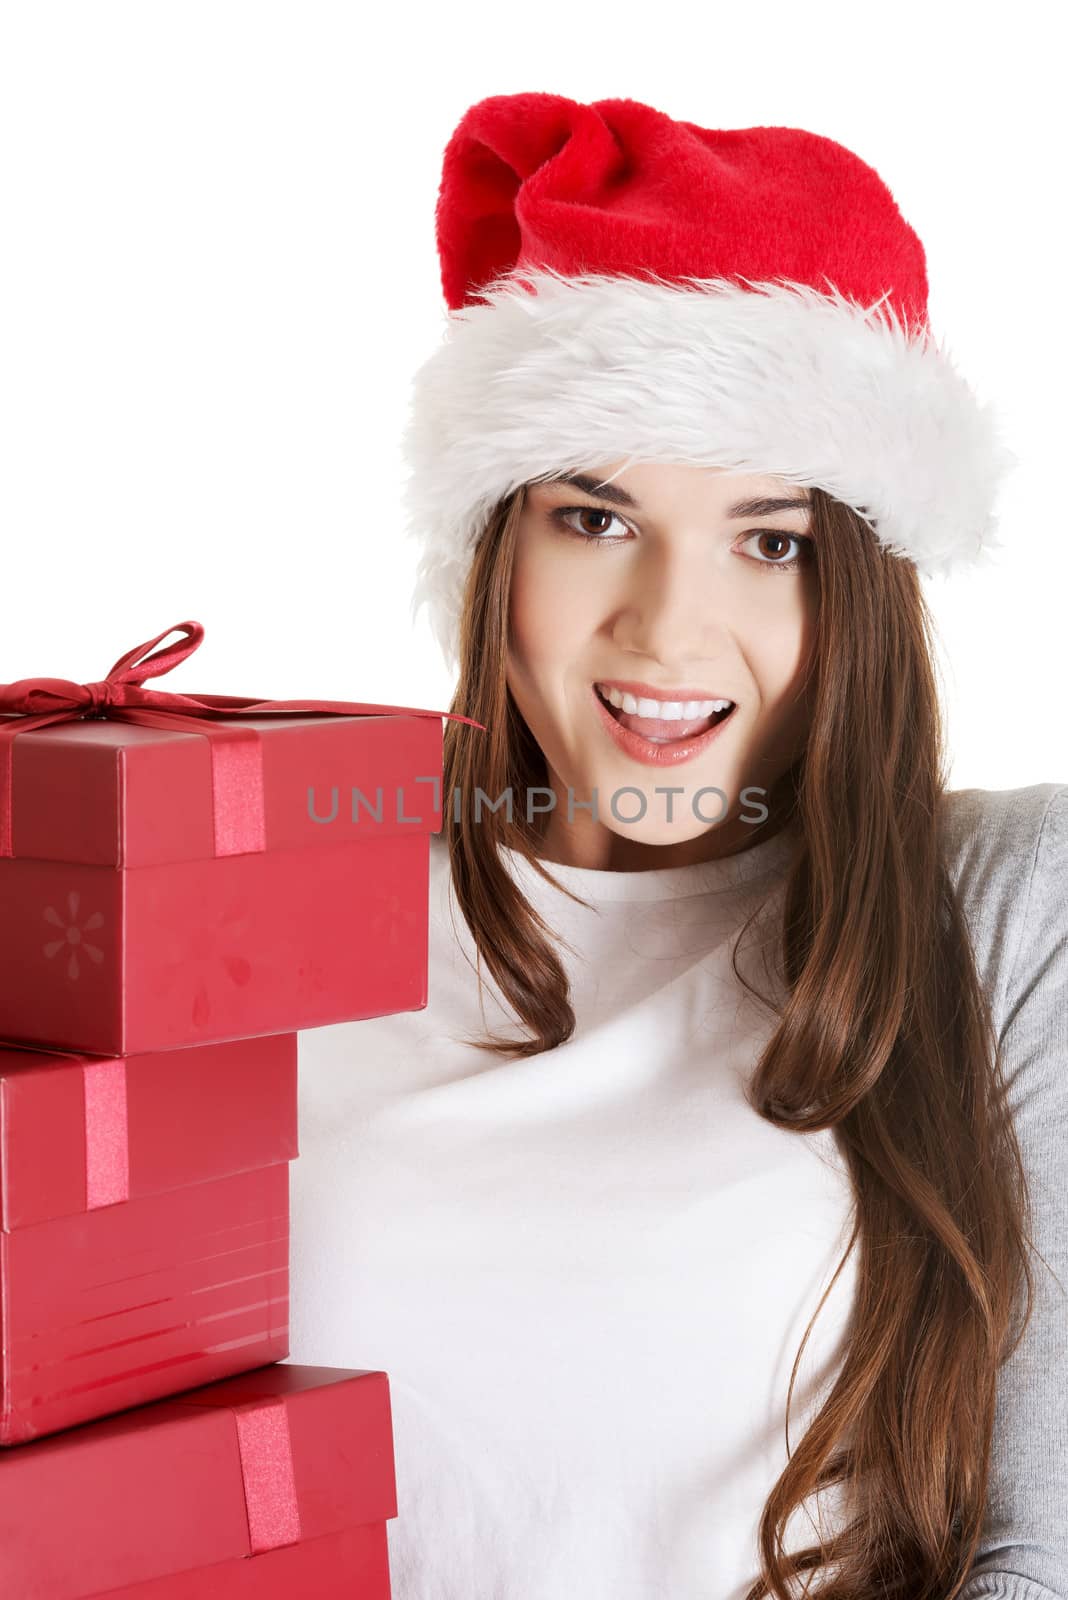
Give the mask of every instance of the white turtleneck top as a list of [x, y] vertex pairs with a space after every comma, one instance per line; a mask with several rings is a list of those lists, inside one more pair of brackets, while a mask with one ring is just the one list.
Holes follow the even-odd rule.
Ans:
[[[622, 873], [545, 864], [558, 882], [590, 903], [580, 907], [509, 851], [506, 864], [559, 938], [577, 1020], [573, 1038], [539, 1057], [510, 1061], [463, 1043], [488, 1031], [524, 1036], [485, 968], [480, 996], [474, 944], [454, 896], [444, 838], [431, 838], [429, 1005], [423, 1010], [307, 1031], [299, 1036], [300, 1151], [291, 1176], [291, 1361], [386, 1370], [390, 1377], [399, 1513], [388, 1525], [393, 1600], [741, 1600], [757, 1572], [757, 1522], [786, 1459], [785, 1406], [793, 1360], [850, 1235], [852, 1195], [832, 1134], [796, 1135], [773, 1128], [748, 1106], [743, 1089], [776, 1020], [733, 976], [730, 951], [749, 912], [762, 908], [737, 957], [750, 981], [780, 1000], [770, 942], [792, 839], [780, 833], [720, 862]], [[1068, 786], [1049, 784], [1013, 791], [956, 791], [945, 843], [1007, 1050], [1025, 1158], [1037, 1174], [1035, 1243], [1068, 1285], [1068, 911]], [[1068, 1300], [1040, 1281], [1034, 1323], [1001, 1391], [987, 1537], [961, 1600], [1068, 1600]], [[838, 1369], [854, 1285], [855, 1250], [815, 1320], [791, 1400], [790, 1444], [794, 1449]], [[798, 1518], [788, 1548], [812, 1542], [812, 1525]], [[839, 1508], [823, 1497], [825, 1527]]]

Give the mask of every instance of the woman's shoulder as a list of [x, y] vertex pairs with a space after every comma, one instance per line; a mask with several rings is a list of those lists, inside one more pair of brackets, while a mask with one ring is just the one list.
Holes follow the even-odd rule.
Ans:
[[1030, 786], [1000, 790], [969, 788], [945, 791], [941, 819], [943, 847], [947, 866], [963, 892], [973, 884], [988, 891], [994, 884], [1004, 884], [1016, 897], [1026, 886], [1025, 880], [1040, 854], [1050, 854], [1053, 863], [1063, 862], [1068, 832], [1068, 783], [1047, 782]]
[[1011, 789], [997, 790], [970, 788], [945, 792], [941, 819], [944, 859], [972, 935], [978, 963], [1001, 1015], [1007, 1011], [1013, 993], [1029, 981], [1028, 974], [1068, 947], [1068, 783], [1049, 782]]

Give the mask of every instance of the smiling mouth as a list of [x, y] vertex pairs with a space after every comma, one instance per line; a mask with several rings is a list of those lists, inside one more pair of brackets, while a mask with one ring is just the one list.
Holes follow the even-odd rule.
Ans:
[[725, 709], [697, 719], [677, 719], [669, 720], [645, 717], [623, 711], [611, 703], [605, 696], [598, 685], [594, 685], [594, 690], [602, 704], [616, 722], [629, 731], [637, 734], [653, 743], [672, 743], [698, 735], [727, 720], [737, 708], [733, 702]]

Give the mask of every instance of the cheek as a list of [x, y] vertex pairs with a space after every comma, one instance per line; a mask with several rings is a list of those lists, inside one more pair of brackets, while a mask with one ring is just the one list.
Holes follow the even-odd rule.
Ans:
[[800, 628], [782, 631], [766, 640], [760, 658], [760, 669], [768, 696], [774, 698], [788, 694], [795, 687], [802, 676], [806, 660], [806, 648]]
[[790, 694], [796, 689], [808, 663], [814, 640], [815, 594], [810, 585], [795, 584], [790, 580], [773, 576], [766, 579], [766, 586], [774, 590], [777, 583], [782, 583], [784, 593], [772, 595], [772, 603], [766, 603], [747, 636], [752, 642], [750, 658], [761, 681], [764, 698], [770, 702]]
[[576, 655], [589, 637], [592, 624], [588, 587], [576, 583], [560, 553], [548, 543], [533, 542], [517, 549], [513, 567], [509, 601], [509, 626], [512, 649], [517, 661], [530, 673], [544, 668], [565, 667]]

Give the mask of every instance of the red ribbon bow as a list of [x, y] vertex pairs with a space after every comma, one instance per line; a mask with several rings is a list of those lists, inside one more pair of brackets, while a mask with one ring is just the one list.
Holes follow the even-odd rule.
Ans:
[[[143, 688], [144, 679], [167, 673], [196, 650], [204, 638], [203, 626], [186, 620], [122, 655], [102, 681], [83, 684], [41, 676], [0, 686], [0, 714], [9, 713], [24, 720], [0, 724], [0, 857], [13, 856], [13, 742], [21, 733], [57, 722], [95, 717], [202, 734], [211, 743], [216, 855], [233, 854], [266, 849], [261, 742], [258, 731], [230, 719], [284, 713], [316, 713], [326, 715], [407, 715], [453, 719], [487, 731], [477, 720], [449, 712], [394, 705], [337, 701], [262, 701], [248, 697], [217, 695], [192, 696]], [[174, 631], [187, 635], [182, 642], [160, 650], [154, 649]]]

